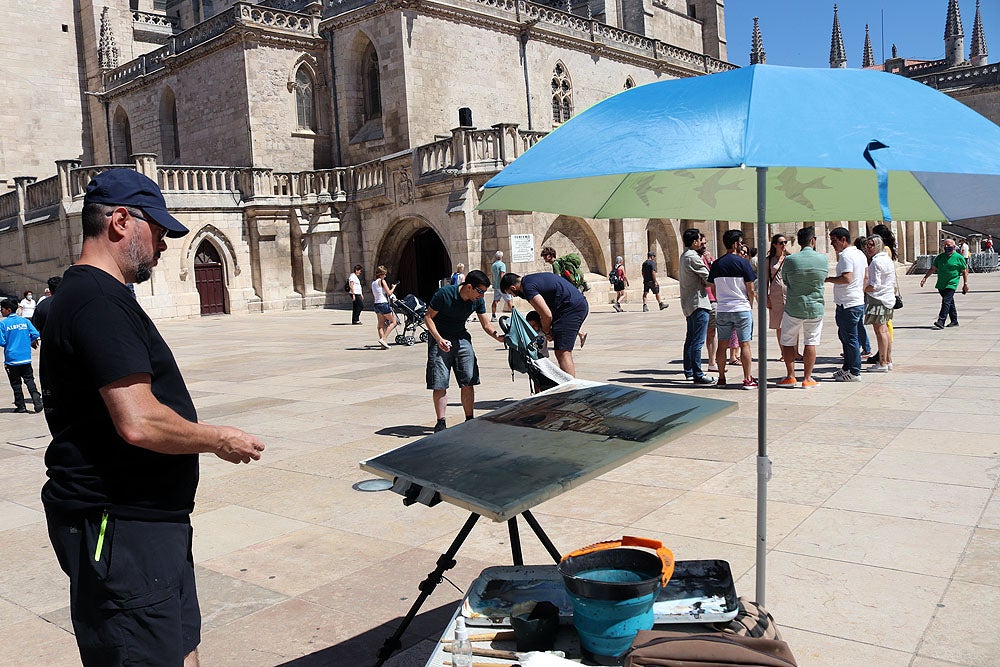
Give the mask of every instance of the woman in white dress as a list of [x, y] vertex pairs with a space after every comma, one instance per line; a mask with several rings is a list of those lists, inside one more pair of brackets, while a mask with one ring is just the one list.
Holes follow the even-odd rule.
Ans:
[[23, 298], [19, 303], [18, 314], [23, 317], [30, 320], [33, 316], [37, 304], [33, 298], [33, 293], [29, 290], [23, 293]]

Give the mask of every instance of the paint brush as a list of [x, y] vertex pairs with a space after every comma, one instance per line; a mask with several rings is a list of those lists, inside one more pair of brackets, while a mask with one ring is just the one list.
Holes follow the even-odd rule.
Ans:
[[[500, 631], [496, 632], [470, 635], [468, 639], [473, 642], [480, 641], [510, 641], [515, 640], [515, 633], [512, 631]], [[451, 643], [453, 639], [441, 639], [440, 643]]]

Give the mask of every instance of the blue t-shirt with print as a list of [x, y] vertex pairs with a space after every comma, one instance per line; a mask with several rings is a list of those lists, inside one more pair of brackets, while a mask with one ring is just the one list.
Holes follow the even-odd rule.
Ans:
[[29, 320], [15, 314], [12, 314], [0, 320], [0, 343], [4, 348], [4, 365], [22, 365], [31, 363], [31, 343], [39, 338], [39, 332]]

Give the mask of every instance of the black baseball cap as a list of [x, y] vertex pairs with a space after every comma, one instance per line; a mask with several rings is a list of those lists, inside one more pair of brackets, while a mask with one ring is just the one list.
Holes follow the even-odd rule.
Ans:
[[126, 206], [140, 209], [156, 223], [167, 230], [167, 237], [179, 238], [189, 233], [189, 229], [168, 212], [164, 198], [158, 185], [151, 179], [133, 169], [123, 168], [116, 168], [97, 173], [86, 187], [84, 203], [95, 203], [116, 206]]

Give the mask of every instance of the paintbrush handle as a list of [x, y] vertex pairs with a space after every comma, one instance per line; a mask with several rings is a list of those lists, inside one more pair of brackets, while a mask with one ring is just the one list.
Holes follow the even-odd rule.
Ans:
[[[513, 640], [515, 639], [515, 635], [513, 631], [500, 631], [496, 632], [470, 635], [468, 638], [470, 642], [483, 641], [502, 641]], [[451, 643], [453, 639], [441, 639], [440, 643]]]
[[[512, 660], [517, 660], [517, 656], [515, 652], [473, 647], [472, 652], [474, 656], [487, 657]], [[451, 648], [449, 645], [445, 645], [442, 649], [446, 652], [451, 653]]]

